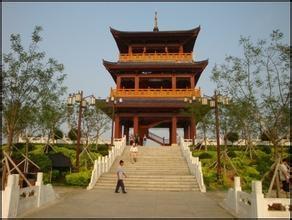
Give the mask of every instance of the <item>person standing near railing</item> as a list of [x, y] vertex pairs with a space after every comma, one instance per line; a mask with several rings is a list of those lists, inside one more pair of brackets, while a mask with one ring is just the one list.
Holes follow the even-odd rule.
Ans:
[[282, 160], [279, 167], [280, 173], [280, 179], [282, 182], [282, 187], [286, 194], [287, 199], [289, 196], [289, 185], [290, 177], [289, 170], [289, 166], [287, 162], [287, 159], [282, 159]]
[[143, 142], [143, 146], [146, 146], [147, 138], [145, 134], [144, 133]]

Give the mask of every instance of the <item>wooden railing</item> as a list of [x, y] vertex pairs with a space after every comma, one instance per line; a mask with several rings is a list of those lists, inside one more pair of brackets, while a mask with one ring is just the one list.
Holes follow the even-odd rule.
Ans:
[[119, 59], [120, 62], [127, 62], [131, 61], [138, 62], [143, 62], [162, 61], [166, 61], [185, 62], [192, 62], [193, 60], [192, 53], [137, 53], [133, 54], [120, 54]]
[[175, 89], [177, 90], [169, 89], [153, 89], [147, 88], [149, 89], [111, 89], [111, 93], [110, 96], [113, 97], [146, 97], [150, 98], [161, 97], [173, 98], [188, 97], [193, 97], [193, 96], [197, 97], [201, 97], [201, 93], [200, 89]]

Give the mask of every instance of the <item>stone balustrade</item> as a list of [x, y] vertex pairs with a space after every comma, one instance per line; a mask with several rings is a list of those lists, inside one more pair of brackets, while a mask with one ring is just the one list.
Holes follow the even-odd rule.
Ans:
[[43, 185], [43, 173], [38, 172], [37, 175], [37, 181], [35, 185], [30, 187], [20, 188], [19, 183], [19, 174], [13, 174], [8, 176], [7, 184], [5, 188], [2, 192], [2, 218], [13, 218], [22, 214], [23, 214], [29, 210], [40, 207], [46, 204], [54, 201], [58, 196], [54, 191], [51, 184]]
[[126, 144], [126, 136], [122, 137], [124, 138], [114, 139], [114, 147], [109, 151], [108, 155], [100, 157], [96, 160], [94, 162], [93, 171], [92, 169], [91, 179], [89, 184], [87, 188], [87, 190], [89, 190], [93, 188], [101, 175], [104, 173], [108, 172], [116, 159], [116, 158], [122, 154], [125, 148]]
[[187, 161], [188, 166], [191, 173], [191, 174], [195, 176], [199, 186], [201, 192], [206, 192], [206, 188], [204, 182], [201, 164], [198, 157], [194, 157], [193, 158], [192, 153], [189, 147], [192, 143], [192, 139], [185, 139], [181, 137], [179, 142], [182, 152], [183, 155]]
[[[240, 177], [234, 177], [234, 188], [230, 188], [224, 200], [220, 205], [236, 217], [241, 218], [290, 218], [290, 199], [286, 198], [264, 198], [264, 195], [262, 191], [262, 185], [261, 181], [252, 181], [252, 192], [250, 193], [245, 192], [241, 191], [240, 181]], [[272, 210], [268, 207], [274, 206], [272, 205], [275, 204], [279, 207], [280, 206], [282, 210]]]

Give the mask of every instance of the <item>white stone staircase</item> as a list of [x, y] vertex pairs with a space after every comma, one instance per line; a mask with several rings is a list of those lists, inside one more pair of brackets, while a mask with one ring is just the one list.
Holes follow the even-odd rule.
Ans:
[[175, 146], [169, 147], [165, 146], [157, 147], [144, 147], [138, 146], [139, 150], [138, 161], [133, 164], [130, 162], [129, 151], [130, 146], [127, 146], [121, 156], [117, 158], [110, 170], [99, 178], [94, 188], [106, 188], [114, 190], [115, 188], [117, 176], [115, 175], [119, 160], [124, 160], [124, 167], [125, 171], [128, 176], [124, 181], [127, 190], [154, 190], [177, 191], [200, 191], [199, 187], [195, 178], [190, 172], [186, 161], [182, 155], [180, 148]]

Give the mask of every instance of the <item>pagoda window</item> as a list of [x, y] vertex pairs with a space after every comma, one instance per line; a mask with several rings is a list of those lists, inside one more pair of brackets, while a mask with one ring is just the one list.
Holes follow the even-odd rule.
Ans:
[[184, 78], [186, 77], [182, 78], [178, 77], [176, 83], [176, 88], [179, 89], [184, 89], [191, 88], [191, 79], [189, 78]]
[[120, 89], [134, 89], [135, 87], [134, 78], [121, 78]]
[[142, 47], [133, 47], [132, 52], [135, 53], [143, 53], [144, 52], [144, 48]]
[[147, 49], [147, 53], [165, 53], [165, 47], [148, 47]]
[[171, 53], [178, 53], [179, 52], [179, 48], [177, 47], [168, 47], [168, 52]]
[[150, 78], [146, 77], [148, 78], [140, 78], [139, 87], [141, 89], [171, 89], [172, 87], [172, 83], [171, 78]]

